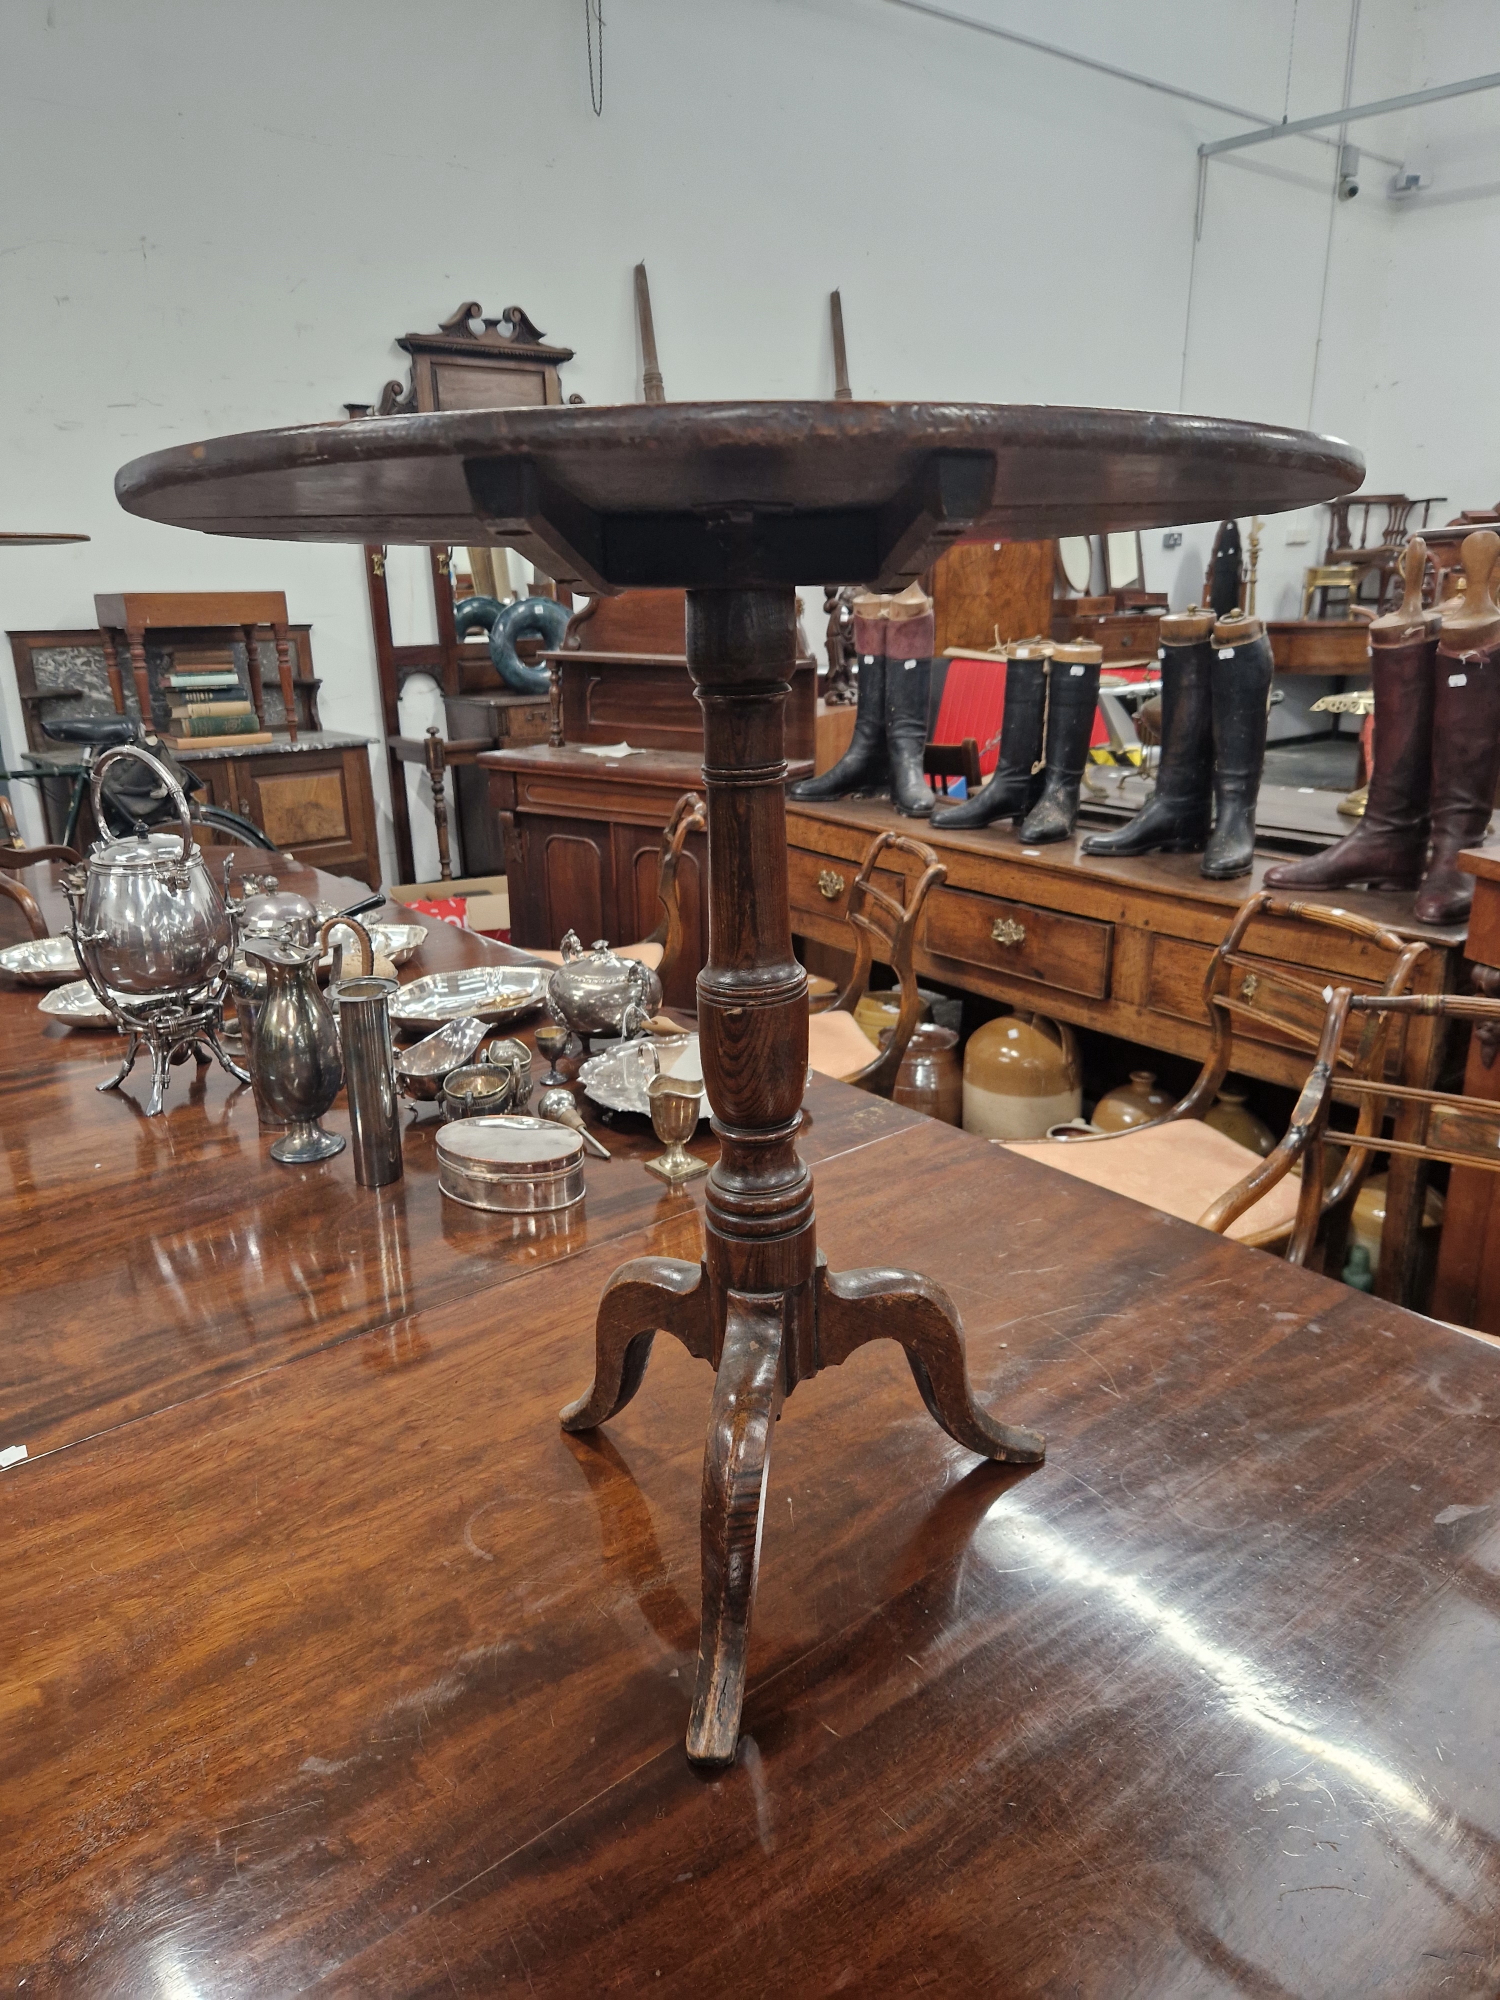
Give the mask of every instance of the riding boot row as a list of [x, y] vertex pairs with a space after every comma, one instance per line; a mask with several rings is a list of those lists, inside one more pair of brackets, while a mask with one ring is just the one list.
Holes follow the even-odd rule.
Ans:
[[1420, 921], [1447, 925], [1468, 919], [1474, 880], [1457, 869], [1457, 854], [1484, 839], [1500, 777], [1500, 610], [1490, 593], [1500, 537], [1481, 530], [1465, 539], [1461, 552], [1466, 590], [1439, 609], [1422, 609], [1420, 598], [1427, 549], [1419, 537], [1410, 541], [1401, 565], [1407, 588], [1401, 606], [1373, 622], [1371, 636], [1375, 726], [1366, 812], [1353, 832], [1323, 852], [1267, 870], [1268, 887], [1331, 891], [1364, 883], [1388, 889], [1417, 889], [1415, 913]]

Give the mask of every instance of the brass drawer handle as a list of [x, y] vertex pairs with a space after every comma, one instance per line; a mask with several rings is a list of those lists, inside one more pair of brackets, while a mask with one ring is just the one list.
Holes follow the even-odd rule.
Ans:
[[997, 919], [992, 926], [991, 937], [997, 943], [1003, 945], [1020, 945], [1025, 941], [1026, 933], [1024, 925], [1014, 919], [1003, 917]]
[[829, 901], [836, 901], [844, 894], [847, 884], [844, 876], [830, 869], [822, 869], [817, 876], [817, 887], [821, 896]]

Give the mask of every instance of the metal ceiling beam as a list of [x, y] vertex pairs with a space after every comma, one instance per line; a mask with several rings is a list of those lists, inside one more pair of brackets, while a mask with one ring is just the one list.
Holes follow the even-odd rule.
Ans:
[[[1001, 40], [1059, 59], [1120, 81], [1268, 128], [1266, 136], [1288, 129], [1278, 126], [1272, 129], [1267, 115], [1238, 107], [1162, 81], [946, 8], [929, 0], [883, 0], [890, 5]], [[1306, 135], [1314, 142], [1335, 147], [1339, 142], [1314, 131]], [[1404, 162], [1367, 150], [1367, 156], [1396, 167]]]
[[1211, 157], [1285, 137], [1314, 133], [1320, 127], [1346, 124], [1455, 97], [1500, 87], [1500, 71], [1359, 106], [1352, 106], [1296, 121], [1266, 124], [1262, 129], [1199, 145], [1200, 156]]

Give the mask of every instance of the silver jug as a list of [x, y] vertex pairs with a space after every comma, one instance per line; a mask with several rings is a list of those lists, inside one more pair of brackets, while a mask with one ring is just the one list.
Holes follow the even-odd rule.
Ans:
[[602, 940], [586, 953], [575, 933], [569, 931], [561, 941], [563, 964], [550, 976], [548, 1005], [553, 1017], [577, 1035], [628, 1038], [639, 1032], [661, 1004], [662, 990], [656, 974], [639, 960], [621, 958]]
[[268, 989], [259, 1004], [250, 1051], [250, 1065], [258, 1101], [290, 1128], [270, 1148], [271, 1157], [281, 1164], [303, 1165], [329, 1158], [345, 1150], [345, 1137], [325, 1131], [318, 1122], [332, 1104], [343, 1083], [342, 1053], [335, 1017], [319, 988], [316, 969], [328, 932], [337, 920], [358, 931], [367, 952], [368, 935], [350, 919], [330, 919], [319, 931], [312, 945], [304, 947], [274, 940], [248, 939], [245, 953], [265, 966]]
[[143, 833], [102, 840], [90, 850], [77, 902], [75, 936], [83, 967], [96, 984], [132, 1000], [186, 999], [211, 983], [228, 964], [234, 945], [233, 921], [193, 839], [186, 797], [169, 770], [157, 759], [132, 744], [107, 750], [93, 768], [93, 803], [96, 821], [103, 828], [100, 782], [113, 761], [129, 757], [146, 764], [171, 795], [182, 822], [181, 834]]

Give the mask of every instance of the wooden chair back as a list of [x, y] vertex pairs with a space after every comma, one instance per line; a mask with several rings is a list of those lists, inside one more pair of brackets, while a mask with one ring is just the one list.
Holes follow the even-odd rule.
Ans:
[[56, 844], [28, 847], [23, 838], [9, 797], [0, 792], [0, 870], [28, 867], [40, 862], [57, 861], [73, 864], [82, 858], [73, 847]]
[[690, 791], [678, 798], [664, 830], [658, 865], [657, 893], [662, 915], [656, 927], [642, 942], [663, 944], [663, 954], [658, 975], [665, 991], [681, 959], [684, 941], [680, 888], [678, 877], [683, 849], [689, 834], [706, 832], [706, 814], [703, 799]]
[[[0, 867], [0, 901], [6, 901], [18, 907], [26, 927], [25, 935], [31, 938], [41, 938], [48, 935], [48, 927], [39, 904], [28, 889]], [[15, 926], [13, 919], [10, 924], [0, 920], [0, 944], [22, 941], [5, 934]]]
[[[884, 831], [870, 843], [850, 891], [845, 915], [855, 934], [854, 964], [842, 991], [812, 1005], [813, 1012], [843, 1011], [852, 1015], [866, 992], [877, 945], [897, 976], [900, 1001], [897, 1023], [881, 1051], [864, 1070], [843, 1080], [889, 1099], [922, 1007], [913, 962], [915, 936], [929, 892], [946, 879], [947, 869], [930, 847], [905, 835]], [[905, 900], [899, 901], [873, 880], [882, 860], [899, 852], [914, 858], [923, 872], [913, 880], [905, 877]]]
[[965, 780], [968, 796], [972, 797], [981, 786], [980, 755], [977, 740], [971, 736], [956, 744], [928, 743], [923, 754], [923, 775], [937, 777], [943, 797], [948, 795], [949, 779], [961, 777]]
[[[1375, 1133], [1373, 1150], [1432, 1163], [1500, 1171], [1500, 1102], [1384, 1081], [1379, 1076], [1341, 1075], [1326, 1063], [1317, 1102], [1309, 1101], [1308, 1177], [1321, 1176], [1323, 1152], [1328, 1145], [1351, 1148], [1362, 1134]], [[1491, 1044], [1500, 1036], [1500, 1000], [1447, 993], [1413, 995], [1357, 994], [1340, 987], [1328, 1004], [1330, 1044], [1346, 1018], [1388, 1028], [1415, 1016], [1472, 1022]], [[1335, 1100], [1358, 1105], [1359, 1121], [1354, 1135], [1331, 1130], [1327, 1118]], [[1388, 1112], [1399, 1115], [1397, 1134], [1381, 1137], [1381, 1123]], [[1315, 1216], [1305, 1233], [1300, 1213], [1296, 1240], [1305, 1235], [1310, 1245]]]
[[[1321, 1151], [1316, 1170], [1303, 1169], [1304, 1202], [1288, 1253], [1289, 1261], [1303, 1261], [1321, 1216], [1352, 1199], [1375, 1151], [1388, 1149], [1380, 1137], [1384, 1098], [1397, 1090], [1383, 1081], [1392, 1053], [1392, 1028], [1403, 1039], [1398, 1013], [1380, 1014], [1360, 1009], [1360, 1031], [1349, 1046], [1349, 1009], [1337, 1000], [1350, 990], [1276, 961], [1274, 940], [1261, 952], [1252, 951], [1255, 927], [1289, 920], [1367, 942], [1386, 957], [1386, 976], [1374, 1001], [1401, 1001], [1428, 946], [1342, 910], [1262, 892], [1247, 898], [1212, 959], [1203, 988], [1212, 1033], [1209, 1054], [1189, 1093], [1165, 1114], [1162, 1122], [1205, 1116], [1231, 1067], [1235, 1031], [1256, 1025], [1310, 1052], [1314, 1058], [1285, 1139], [1271, 1158], [1306, 1152], [1326, 1127], [1328, 1107], [1318, 1110], [1331, 1087], [1342, 1096], [1350, 1087], [1369, 1085], [1343, 1168], [1326, 1191], [1321, 1180]], [[1254, 1172], [1203, 1217], [1204, 1226], [1223, 1229], [1258, 1200], [1270, 1182]]]

